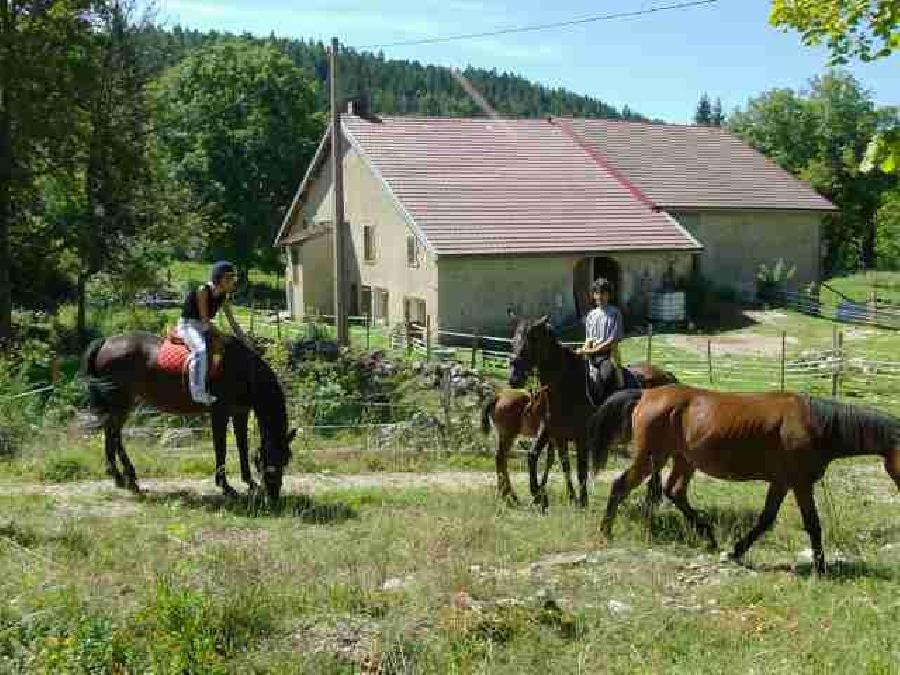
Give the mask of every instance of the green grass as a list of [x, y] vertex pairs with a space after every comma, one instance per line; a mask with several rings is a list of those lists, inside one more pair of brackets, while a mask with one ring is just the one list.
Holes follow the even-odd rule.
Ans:
[[[670, 506], [663, 506], [648, 525], [641, 517], [638, 494], [622, 509], [612, 542], [601, 540], [597, 528], [609, 484], [604, 480], [596, 485], [587, 513], [562, 504], [558, 478], [549, 515], [502, 506], [487, 487], [455, 491], [417, 487], [330, 489], [304, 500], [292, 494], [281, 516], [219, 500], [192, 500], [179, 493], [158, 493], [139, 500], [119, 492], [60, 492], [50, 496], [0, 496], [0, 590], [8, 600], [0, 614], [0, 670], [38, 672], [197, 672], [358, 672], [366, 663], [389, 672], [750, 672], [893, 672], [900, 664], [896, 635], [900, 609], [895, 600], [900, 567], [893, 486], [873, 462], [853, 461], [835, 466], [819, 501], [829, 555], [839, 548], [850, 560], [819, 580], [795, 559], [808, 544], [795, 505], [787, 500], [775, 529], [751, 551], [752, 571], [715, 562]], [[697, 479], [691, 499], [713, 517], [723, 547], [751, 524], [763, 502], [763, 486]], [[540, 566], [541, 557], [562, 552], [588, 553], [590, 559], [567, 566]], [[463, 609], [455, 599], [463, 591], [481, 608]], [[610, 600], [628, 605], [621, 614], [610, 611]]]
[[[900, 305], [900, 272], [880, 271], [871, 271], [830, 279], [826, 283], [840, 293], [858, 302], [865, 302], [869, 297], [870, 293], [874, 292], [877, 298], [882, 301]], [[821, 294], [822, 301], [827, 304], [838, 304], [839, 298], [827, 288], [823, 288]]]

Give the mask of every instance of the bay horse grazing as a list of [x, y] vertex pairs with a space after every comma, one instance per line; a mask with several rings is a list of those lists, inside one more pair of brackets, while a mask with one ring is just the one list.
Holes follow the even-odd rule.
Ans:
[[[568, 441], [575, 441], [580, 506], [587, 507], [587, 485], [589, 453], [587, 434], [588, 421], [599, 403], [592, 392], [587, 361], [580, 355], [563, 345], [555, 338], [547, 316], [536, 320], [519, 319], [514, 332], [509, 383], [511, 387], [522, 387], [532, 369], [537, 370], [541, 384], [550, 387], [550, 417], [544, 433], [535, 441], [529, 454], [530, 489], [537, 500], [547, 501], [537, 481], [537, 462], [541, 448], [550, 438], [555, 441], [561, 456], [566, 456]], [[678, 381], [669, 373], [647, 363], [623, 369], [627, 388], [653, 387]], [[659, 474], [655, 473], [648, 492], [648, 505], [661, 499], [661, 488]]]
[[[190, 395], [183, 375], [163, 368], [157, 359], [164, 340], [149, 333], [137, 332], [95, 341], [85, 352], [82, 369], [87, 381], [91, 409], [98, 417], [97, 427], [103, 425], [105, 436], [106, 469], [117, 485], [139, 493], [135, 470], [122, 444], [122, 429], [136, 401], [140, 399], [162, 411], [187, 415], [211, 414], [216, 465], [215, 482], [227, 497], [237, 494], [227, 481], [225, 470], [227, 423], [231, 419], [239, 453], [242, 479], [252, 491], [255, 487], [248, 457], [248, 418], [250, 410], [254, 412], [259, 428], [261, 445], [256, 456], [257, 469], [262, 476], [266, 494], [271, 501], [276, 501], [280, 494], [283, 471], [291, 456], [290, 445], [297, 430], [288, 431], [285, 397], [276, 375], [259, 355], [232, 336], [221, 336], [222, 354], [222, 373], [220, 379], [211, 385], [218, 400], [208, 407], [195, 403]], [[121, 473], [116, 462], [117, 456], [122, 468]]]
[[608, 448], [608, 439], [618, 433], [616, 426], [633, 425], [633, 463], [613, 484], [602, 527], [609, 536], [619, 503], [653, 471], [659, 471], [671, 457], [673, 466], [665, 488], [665, 493], [700, 535], [705, 535], [713, 548], [717, 547], [711, 524], [695, 511], [687, 500], [687, 487], [696, 469], [719, 479], [738, 481], [757, 480], [769, 482], [765, 505], [755, 526], [736, 543], [729, 557], [739, 561], [754, 542], [774, 524], [785, 495], [792, 490], [810, 539], [817, 573], [825, 572], [820, 523], [814, 500], [814, 487], [834, 459], [863, 455], [882, 455], [885, 468], [900, 490], [900, 420], [881, 411], [793, 393], [732, 394], [680, 386], [670, 386], [641, 392], [622, 392], [609, 398], [591, 423], [591, 443], [601, 461]]
[[[540, 436], [549, 421], [550, 403], [550, 387], [542, 386], [535, 392], [531, 393], [516, 389], [503, 390], [490, 398], [482, 407], [482, 433], [489, 434], [492, 422], [498, 434], [498, 445], [495, 458], [499, 495], [517, 504], [518, 499], [512, 487], [507, 466], [509, 451], [518, 436], [535, 439]], [[560, 459], [566, 480], [569, 499], [574, 501], [575, 493], [571, 478], [571, 469], [567, 450], [564, 445], [560, 450]], [[548, 439], [548, 456], [540, 486], [546, 485], [547, 478], [554, 459], [555, 443], [553, 439]]]

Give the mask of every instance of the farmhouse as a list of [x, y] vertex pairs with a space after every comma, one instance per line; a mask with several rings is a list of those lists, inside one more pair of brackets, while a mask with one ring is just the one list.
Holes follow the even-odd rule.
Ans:
[[[652, 295], [699, 273], [706, 283], [752, 293], [759, 264], [782, 260], [795, 267], [794, 285], [819, 279], [820, 221], [833, 205], [722, 128], [596, 120], [546, 119], [375, 118], [342, 115], [347, 254], [351, 314], [369, 313], [377, 322], [424, 321], [426, 314], [444, 329], [497, 330], [506, 325], [508, 310], [534, 315], [549, 314], [557, 322], [573, 321], [585, 310], [588, 285], [600, 275], [612, 280], [617, 301], [633, 321], [646, 316]], [[333, 313], [332, 244], [332, 178], [328, 131], [287, 212], [275, 244], [285, 248], [288, 304], [293, 315]]]

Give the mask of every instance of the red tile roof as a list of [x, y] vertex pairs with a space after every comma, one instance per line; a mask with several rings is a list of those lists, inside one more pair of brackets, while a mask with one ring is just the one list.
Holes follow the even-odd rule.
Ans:
[[715, 127], [656, 124], [593, 119], [571, 121], [572, 126], [584, 140], [602, 151], [616, 169], [620, 171], [658, 206], [672, 210], [706, 208], [833, 211], [835, 207], [805, 183], [797, 179], [726, 130]]
[[[345, 134], [376, 173], [380, 176], [433, 251], [440, 255], [540, 254], [637, 250], [696, 250], [702, 246], [673, 219], [659, 208], [667, 180], [688, 191], [688, 200], [706, 199], [709, 206], [726, 206], [727, 185], [714, 177], [706, 183], [706, 189], [687, 174], [698, 170], [696, 163], [686, 165], [682, 176], [675, 169], [689, 144], [675, 143], [680, 150], [672, 158], [648, 157], [647, 165], [660, 166], [665, 178], [653, 179], [650, 171], [640, 171], [635, 155], [622, 147], [620, 133], [608, 147], [602, 139], [615, 135], [594, 121], [545, 119], [494, 120], [486, 119], [389, 117], [377, 123], [349, 116], [342, 118]], [[780, 191], [781, 204], [794, 203], [789, 208], [827, 208], [828, 204], [809, 189], [730, 136], [716, 129], [716, 136], [728, 138], [721, 153], [756, 172], [761, 164], [771, 181], [773, 168], [781, 185], [786, 180], [798, 185], [793, 190], [805, 198], [792, 203], [786, 188]], [[286, 218], [277, 243], [287, 243], [297, 235], [286, 228], [309, 180], [316, 171], [312, 166]], [[746, 208], [750, 193], [746, 190], [733, 203]], [[771, 208], [771, 201], [759, 200], [753, 208]], [[612, 122], [623, 134], [633, 125]], [[689, 134], [700, 128], [663, 126], [659, 129], [690, 129]], [[732, 183], [738, 188], [750, 183], [737, 180]], [[324, 144], [316, 160], [324, 159]], [[708, 137], [708, 128], [695, 133]]]
[[698, 244], [665, 215], [636, 200], [624, 185], [574, 144], [556, 125], [544, 120], [522, 120], [390, 118], [375, 124], [356, 118], [346, 118], [345, 128], [439, 254], [539, 253], [642, 249], [695, 249]]

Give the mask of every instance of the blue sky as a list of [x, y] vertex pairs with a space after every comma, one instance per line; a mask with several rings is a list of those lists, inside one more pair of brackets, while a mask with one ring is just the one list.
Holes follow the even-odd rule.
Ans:
[[[580, 26], [439, 44], [386, 48], [385, 56], [463, 68], [468, 65], [511, 71], [537, 82], [595, 96], [619, 107], [625, 104], [646, 115], [676, 122], [689, 122], [701, 91], [721, 98], [726, 111], [744, 104], [749, 97], [774, 87], [803, 88], [809, 78], [825, 70], [826, 52], [804, 47], [795, 33], [784, 34], [768, 26], [769, 0], [720, 0], [717, 4]], [[563, 0], [553, 3], [542, 0], [308, 0], [302, 3], [271, 0], [159, 0], [159, 19], [169, 25], [177, 23], [190, 27], [327, 40], [334, 34], [346, 45], [359, 46], [560, 21], [611, 12], [628, 11], [672, 3], [672, 0]], [[871, 64], [855, 63], [848, 69], [870, 89], [879, 104], [900, 104], [900, 53]]]

